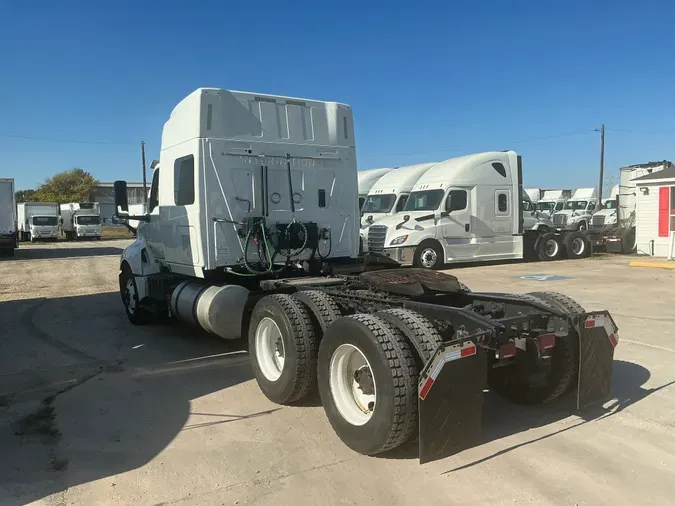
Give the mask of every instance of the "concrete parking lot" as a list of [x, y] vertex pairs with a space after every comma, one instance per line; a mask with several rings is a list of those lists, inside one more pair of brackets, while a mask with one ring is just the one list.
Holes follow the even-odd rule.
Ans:
[[183, 326], [133, 327], [126, 319], [119, 297], [117, 282], [119, 254], [129, 241], [21, 246], [14, 260], [0, 261], [0, 504], [7, 506], [30, 504], [134, 504], [139, 505], [278, 504], [556, 504], [670, 504], [675, 496], [675, 271], [628, 267], [628, 259], [608, 256], [576, 261], [472, 267], [451, 271], [475, 291], [560, 291], [575, 298], [588, 309], [609, 309], [620, 328], [620, 343], [615, 356], [612, 398], [603, 408], [575, 415], [563, 404], [536, 408], [515, 407], [487, 393], [483, 444], [447, 459], [420, 467], [414, 444], [376, 458], [360, 456], [347, 448], [334, 435], [316, 399], [301, 407], [276, 406], [265, 399], [253, 379], [241, 342], [225, 342]]

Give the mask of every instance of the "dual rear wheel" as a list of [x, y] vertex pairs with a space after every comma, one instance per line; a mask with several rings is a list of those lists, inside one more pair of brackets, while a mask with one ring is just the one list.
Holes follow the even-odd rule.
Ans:
[[346, 445], [359, 453], [371, 455], [393, 449], [412, 438], [417, 426], [417, 386], [419, 371], [442, 340], [429, 321], [411, 310], [393, 309], [377, 313], [342, 316], [335, 302], [325, 292], [303, 291], [293, 295], [269, 295], [260, 300], [253, 310], [249, 327], [249, 347], [256, 379], [263, 393], [272, 401], [281, 404], [294, 404], [318, 390], [327, 417], [335, 432]]

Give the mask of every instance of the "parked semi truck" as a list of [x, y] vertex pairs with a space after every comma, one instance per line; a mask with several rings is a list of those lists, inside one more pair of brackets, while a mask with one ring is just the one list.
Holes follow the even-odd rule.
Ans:
[[58, 203], [48, 202], [27, 202], [17, 204], [17, 218], [19, 238], [20, 241], [58, 241], [59, 207]]
[[597, 190], [594, 188], [581, 188], [576, 190], [573, 194], [565, 203], [563, 209], [554, 213], [552, 217], [552, 220], [557, 230], [579, 230], [584, 231], [588, 230], [590, 221], [592, 216], [598, 207]]
[[101, 236], [101, 227], [100, 206], [98, 202], [84, 202], [82, 203], [71, 203], [61, 204], [60, 208], [61, 214], [61, 223], [62, 231], [65, 236], [66, 240], [93, 239], [100, 240]]
[[0, 178], [0, 256], [10, 257], [14, 256], [14, 253], [17, 246], [17, 220], [15, 200], [15, 190], [14, 179], [8, 178]]
[[[635, 225], [637, 196], [636, 195], [637, 188], [634, 179], [651, 173], [660, 171], [671, 166], [672, 162], [666, 160], [662, 161], [637, 164], [621, 168], [615, 207], [615, 211], [606, 210], [596, 213], [593, 217], [589, 231], [589, 236], [594, 248], [612, 253], [630, 254], [636, 251], [636, 234]], [[606, 205], [610, 206], [615, 205], [610, 202]]]
[[402, 264], [438, 270], [447, 264], [535, 258], [552, 261], [565, 255], [571, 258], [585, 257], [591, 254], [590, 244], [585, 234], [573, 233], [552, 234], [547, 223], [538, 223], [536, 219], [525, 228], [522, 199], [525, 194], [522, 187], [522, 159], [513, 151], [479, 153], [450, 159], [435, 165], [420, 178], [413, 189], [402, 212], [379, 221], [368, 228], [367, 251], [380, 253]]
[[563, 210], [566, 201], [571, 197], [572, 191], [570, 190], [545, 190], [539, 201], [536, 203], [536, 207], [539, 212], [547, 214], [551, 216], [556, 212]]
[[[339, 439], [357, 452], [372, 455], [392, 449], [417, 436], [421, 463], [443, 458], [476, 443], [480, 436], [483, 390], [486, 385], [516, 403], [545, 404], [567, 394], [575, 396], [578, 409], [608, 398], [617, 328], [607, 310], [588, 312], [565, 295], [542, 291], [525, 295], [472, 292], [454, 276], [420, 269], [401, 269], [398, 263], [375, 253], [358, 256], [359, 212], [352, 112], [348, 105], [217, 89], [197, 89], [175, 107], [162, 132], [160, 161], [153, 173], [147, 214], [130, 217], [140, 222], [136, 241], [122, 252], [119, 275], [121, 299], [128, 318], [135, 325], [169, 318], [191, 323], [223, 338], [247, 338], [255, 378], [265, 397], [278, 404], [298, 404], [317, 388], [327, 417]], [[451, 195], [450, 213], [456, 211], [462, 198], [443, 186], [441, 194], [410, 196], [421, 205], [433, 198], [442, 203]], [[485, 162], [520, 166], [515, 152], [484, 155]], [[115, 182], [116, 207], [127, 218], [126, 182]], [[514, 182], [497, 191], [518, 195]], [[310, 112], [314, 122], [302, 121]]]
[[377, 168], [375, 169], [371, 169], [360, 171], [358, 173], [358, 181], [359, 209], [362, 208], [370, 191], [377, 181], [385, 175], [392, 171], [397, 170], [394, 168]]

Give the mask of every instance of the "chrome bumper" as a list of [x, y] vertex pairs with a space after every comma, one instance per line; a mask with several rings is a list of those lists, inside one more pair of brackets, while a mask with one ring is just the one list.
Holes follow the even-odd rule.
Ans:
[[396, 261], [404, 266], [409, 266], [413, 265], [413, 261], [416, 247], [412, 246], [405, 247], [383, 248], [382, 254]]

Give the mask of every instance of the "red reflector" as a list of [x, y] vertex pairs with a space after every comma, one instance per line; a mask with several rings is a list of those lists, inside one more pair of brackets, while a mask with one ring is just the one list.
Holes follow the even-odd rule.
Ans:
[[500, 346], [499, 351], [499, 359], [505, 359], [510, 358], [516, 356], [516, 344], [512, 342], [513, 343], [508, 343]]
[[544, 350], [552, 348], [555, 346], [555, 334], [546, 334], [538, 336], [538, 344], [540, 350]]
[[476, 354], [476, 347], [477, 346], [474, 345], [467, 347], [461, 349], [461, 356], [462, 358], [474, 355]]
[[611, 342], [613, 347], [615, 347], [618, 345], [618, 341], [617, 338], [614, 333], [613, 333], [609, 335], [610, 342]]
[[585, 328], [591, 328], [595, 327], [595, 323], [594, 319], [590, 318], [592, 319], [587, 319], [584, 324]]
[[434, 382], [433, 378], [429, 377], [426, 381], [419, 394], [420, 399], [424, 400], [428, 394]]

